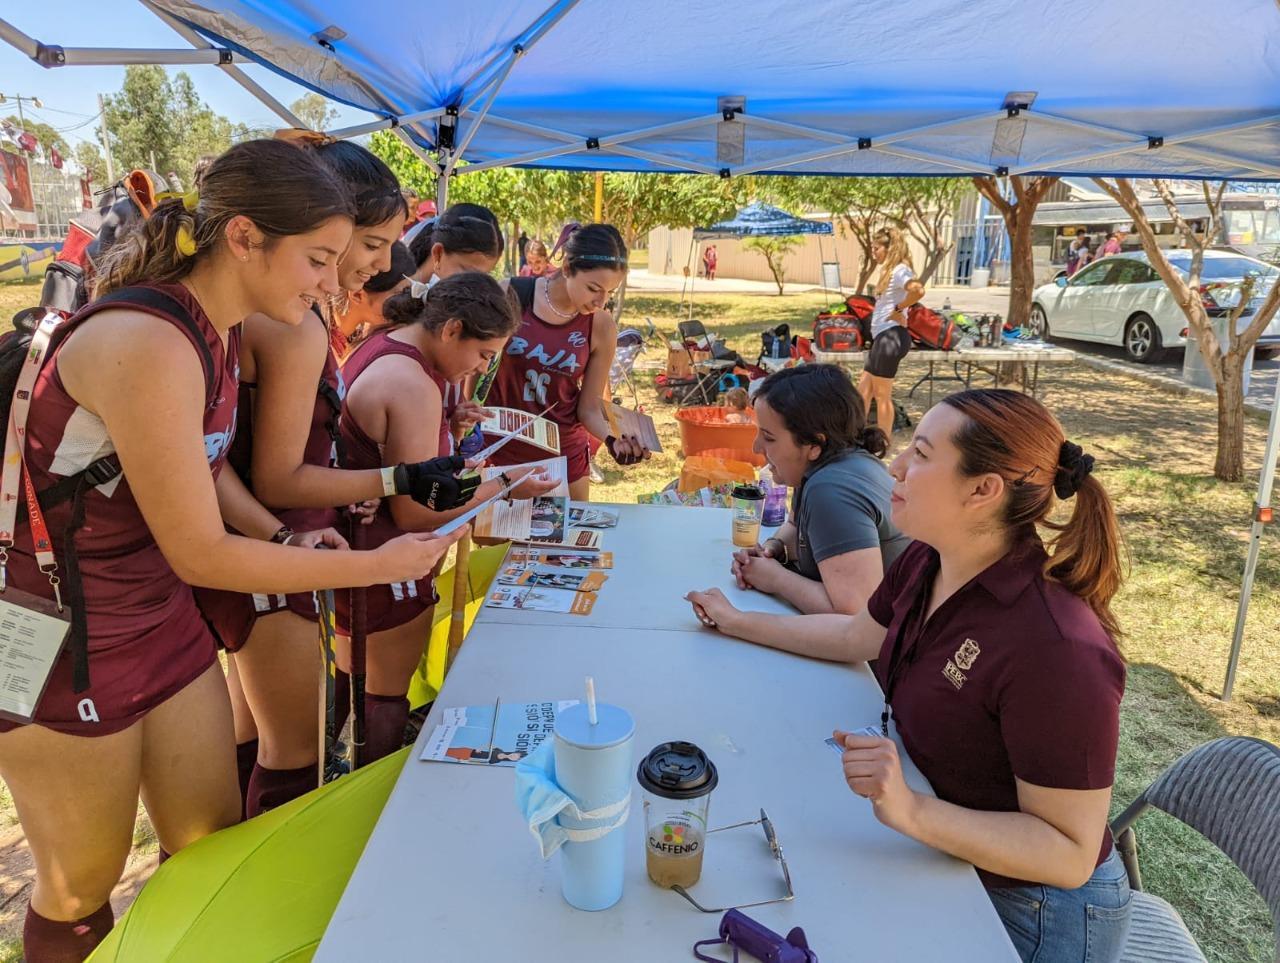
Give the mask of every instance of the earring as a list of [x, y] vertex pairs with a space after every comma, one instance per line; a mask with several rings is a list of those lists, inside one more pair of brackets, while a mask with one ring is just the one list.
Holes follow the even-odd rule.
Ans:
[[242, 262], [243, 262], [247, 263], [248, 259], [248, 255], [243, 255], [241, 258]]

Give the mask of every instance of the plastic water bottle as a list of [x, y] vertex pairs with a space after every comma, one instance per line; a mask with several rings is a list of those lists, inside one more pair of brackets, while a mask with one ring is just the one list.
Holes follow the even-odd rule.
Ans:
[[943, 311], [947, 311], [951, 310], [951, 303], [948, 296], [944, 300], [942, 308]]

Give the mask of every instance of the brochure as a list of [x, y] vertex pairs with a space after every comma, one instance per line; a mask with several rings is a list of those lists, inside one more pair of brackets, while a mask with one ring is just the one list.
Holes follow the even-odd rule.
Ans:
[[643, 412], [626, 408], [608, 401], [603, 401], [602, 406], [612, 434], [616, 437], [627, 435], [634, 437], [649, 450], [655, 453], [663, 452], [653, 419]]
[[558, 456], [560, 452], [559, 428], [555, 423], [531, 413], [509, 408], [495, 407], [488, 409], [494, 413], [492, 417], [479, 423], [487, 444], [491, 444], [504, 436], [517, 431], [519, 437], [508, 446], [508, 451], [519, 452], [521, 457], [535, 458], [549, 454]]
[[593, 609], [598, 593], [585, 591], [580, 592], [557, 588], [541, 588], [518, 585], [508, 586], [501, 585], [490, 592], [486, 600], [486, 605], [493, 608], [513, 610], [545, 611], [563, 614], [588, 615]]
[[600, 548], [600, 532], [586, 526], [576, 527], [570, 516], [566, 460], [561, 457], [514, 466], [482, 468], [482, 476], [487, 480], [494, 478], [504, 471], [511, 477], [532, 468], [543, 470], [560, 482], [552, 493], [535, 498], [495, 502], [477, 518], [474, 530], [476, 538], [501, 539], [552, 546], [563, 546], [575, 549], [595, 550]]
[[592, 507], [570, 507], [569, 514], [569, 522], [571, 527], [603, 529], [616, 527], [619, 517], [618, 512]]
[[521, 569], [532, 566], [578, 569], [586, 568], [601, 569], [613, 569], [613, 552], [582, 552], [565, 550], [541, 549], [518, 545], [512, 547], [507, 560], [510, 565]]
[[547, 702], [501, 704], [500, 700], [493, 705], [449, 708], [444, 711], [441, 723], [434, 727], [420, 755], [420, 760], [480, 765], [493, 765], [511, 767], [553, 734], [556, 714], [576, 704], [576, 700]]

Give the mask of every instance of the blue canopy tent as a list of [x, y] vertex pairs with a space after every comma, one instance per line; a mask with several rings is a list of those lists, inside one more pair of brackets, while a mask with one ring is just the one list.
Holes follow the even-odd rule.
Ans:
[[[451, 177], [499, 166], [701, 173], [728, 177], [755, 174], [951, 176], [1026, 174], [1280, 181], [1280, 9], [1275, 0], [1173, 0], [1086, 0], [1071, 5], [984, 0], [959, 5], [951, 0], [823, 0], [780, 6], [773, 0], [738, 0], [731, 10], [679, 0], [482, 0], [453, 4], [381, 0], [141, 0], [191, 46], [169, 50], [99, 49], [40, 42], [0, 18], [0, 37], [45, 66], [139, 63], [216, 64], [293, 126], [298, 119], [236, 66], [255, 62], [335, 100], [368, 111], [371, 121], [331, 133], [348, 137], [391, 128], [439, 176], [439, 202], [444, 202]], [[1256, 519], [1231, 664], [1234, 668], [1262, 525]], [[1273, 418], [1266, 464], [1275, 465], [1280, 424]], [[1226, 43], [1209, 28], [1233, 24]], [[1269, 506], [1269, 471], [1258, 504]]]
[[[821, 236], [833, 234], [832, 225], [828, 222], [797, 217], [778, 207], [760, 202], [754, 202], [739, 210], [734, 217], [694, 231], [690, 246], [689, 266], [695, 269], [690, 272], [689, 309], [691, 317], [693, 296], [693, 279], [696, 275], [696, 265], [697, 253], [703, 241], [718, 239], [765, 236], [819, 235], [820, 258], [825, 259], [821, 252]], [[825, 271], [823, 277], [825, 287]]]

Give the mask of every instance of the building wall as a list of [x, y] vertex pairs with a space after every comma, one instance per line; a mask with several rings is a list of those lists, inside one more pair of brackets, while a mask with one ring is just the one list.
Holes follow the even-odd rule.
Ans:
[[[819, 288], [822, 284], [821, 265], [823, 261], [839, 263], [841, 289], [851, 292], [857, 281], [862, 258], [858, 242], [851, 236], [844, 236], [838, 224], [833, 235], [799, 235], [797, 247], [784, 258], [785, 283], [809, 284]], [[680, 275], [687, 264], [692, 274], [701, 270], [701, 248], [692, 244], [692, 228], [663, 228], [652, 230], [648, 237], [650, 273]], [[764, 281], [773, 280], [764, 256], [758, 252], [743, 248], [741, 239], [717, 239], [706, 243], [714, 244], [718, 254], [717, 277]], [[912, 257], [918, 267], [923, 261], [923, 250], [909, 238]]]

